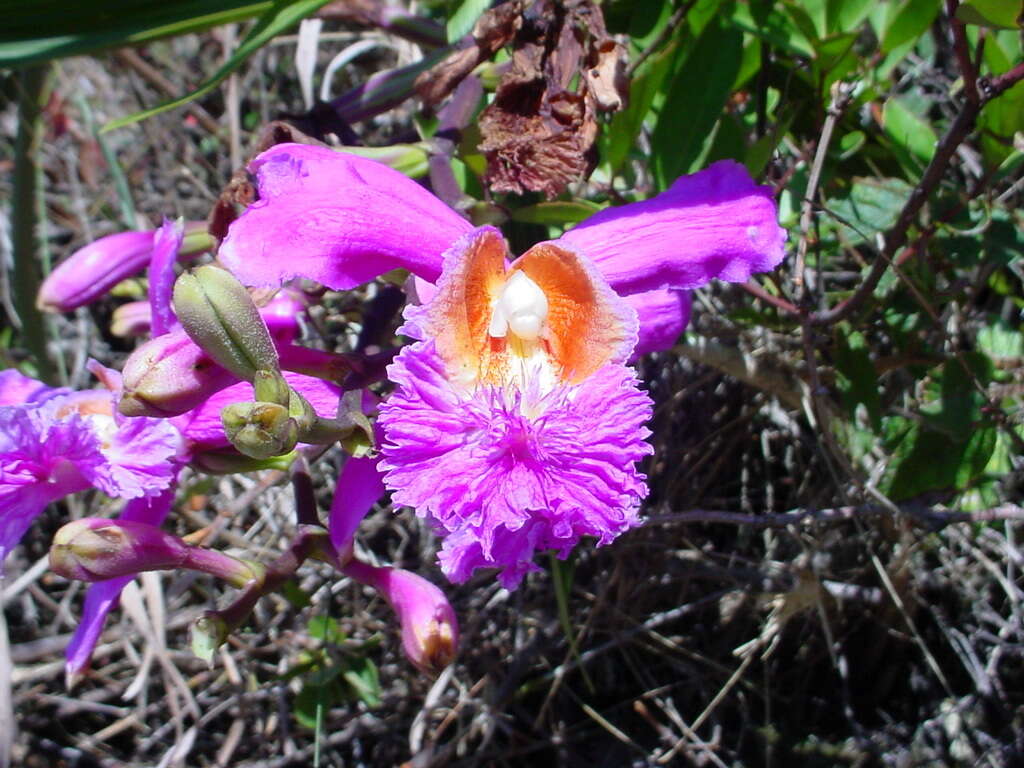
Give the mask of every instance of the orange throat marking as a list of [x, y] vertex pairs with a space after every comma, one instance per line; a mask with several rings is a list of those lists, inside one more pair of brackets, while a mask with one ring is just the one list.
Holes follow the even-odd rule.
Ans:
[[632, 344], [629, 311], [593, 268], [575, 254], [548, 242], [534, 247], [509, 266], [507, 245], [497, 232], [484, 229], [460, 257], [449, 262], [425, 317], [424, 330], [434, 343], [454, 382], [472, 390], [481, 384], [522, 388], [537, 376], [544, 391], [560, 384], [578, 384], [614, 358], [624, 358]]

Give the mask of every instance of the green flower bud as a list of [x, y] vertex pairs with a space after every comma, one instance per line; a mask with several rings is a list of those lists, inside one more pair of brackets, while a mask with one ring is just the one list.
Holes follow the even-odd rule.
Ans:
[[189, 273], [182, 274], [175, 283], [173, 301], [176, 314], [183, 327], [191, 338], [222, 366], [243, 380], [253, 382], [258, 371], [279, 372], [278, 356], [267, 327], [250, 295], [243, 285], [228, 271], [212, 265], [204, 265]]
[[288, 453], [295, 447], [299, 437], [298, 426], [285, 407], [274, 403], [244, 402], [226, 406], [221, 412], [221, 420], [228, 438], [239, 452], [256, 459], [266, 459]]

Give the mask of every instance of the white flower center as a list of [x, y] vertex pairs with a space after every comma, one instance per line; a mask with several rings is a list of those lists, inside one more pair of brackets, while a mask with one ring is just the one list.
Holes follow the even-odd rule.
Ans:
[[488, 331], [491, 337], [504, 338], [509, 331], [520, 339], [526, 341], [534, 341], [541, 336], [548, 314], [548, 301], [542, 289], [522, 271], [516, 271], [510, 277], [494, 307]]

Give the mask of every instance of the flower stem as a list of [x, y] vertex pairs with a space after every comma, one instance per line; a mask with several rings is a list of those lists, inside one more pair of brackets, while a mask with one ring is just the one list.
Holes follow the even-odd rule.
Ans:
[[14, 190], [12, 205], [13, 272], [12, 277], [13, 297], [24, 345], [32, 356], [37, 367], [39, 378], [53, 383], [54, 367], [47, 353], [46, 340], [47, 320], [34, 303], [41, 281], [39, 257], [40, 196], [38, 159], [43, 136], [42, 112], [50, 94], [52, 81], [50, 64], [43, 64], [26, 68], [18, 75], [18, 130], [15, 149]]

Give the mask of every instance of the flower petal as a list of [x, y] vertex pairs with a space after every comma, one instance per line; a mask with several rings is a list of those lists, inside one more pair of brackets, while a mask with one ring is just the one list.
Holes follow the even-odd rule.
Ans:
[[783, 259], [786, 233], [777, 223], [777, 210], [769, 187], [756, 185], [742, 165], [731, 160], [723, 160], [693, 175], [681, 177], [668, 190], [647, 201], [605, 209], [568, 231], [556, 243], [566, 248], [577, 249], [589, 256], [619, 295], [669, 288], [686, 289], [698, 287], [715, 278], [742, 283], [753, 273], [772, 269]]
[[561, 368], [560, 375], [563, 380], [577, 384], [609, 362], [622, 363], [629, 357], [637, 341], [637, 321], [635, 313], [613, 292], [594, 266], [585, 258], [550, 243], [543, 243], [532, 248], [514, 262], [512, 271], [521, 270], [539, 286], [546, 296], [549, 308], [547, 323], [550, 329], [549, 342], [552, 356]]
[[631, 359], [635, 360], [648, 353], [670, 349], [674, 345], [687, 326], [691, 315], [692, 299], [689, 292], [665, 289], [634, 294], [625, 297], [625, 301], [633, 307], [637, 313], [639, 321], [639, 338]]
[[149, 273], [149, 294], [151, 310], [151, 331], [154, 336], [162, 335], [172, 329], [176, 320], [171, 304], [173, 286], [175, 281], [175, 273], [174, 266], [184, 238], [184, 220], [171, 221], [165, 218], [162, 225], [154, 234]]
[[412, 507], [447, 537], [441, 557], [442, 570], [454, 581], [465, 581], [476, 567], [502, 567], [502, 583], [511, 588], [531, 569], [535, 549], [554, 549], [566, 555], [582, 536], [595, 536], [602, 545], [639, 523], [637, 511], [647, 489], [635, 463], [651, 452], [644, 423], [651, 414], [651, 400], [638, 387], [633, 371], [621, 364], [609, 364], [579, 384], [559, 387], [545, 394], [482, 385], [474, 390], [453, 386], [431, 340], [406, 347], [389, 369], [389, 376], [399, 387], [381, 407], [379, 422], [386, 433], [381, 449], [386, 486], [394, 491], [394, 503]]
[[232, 225], [218, 253], [218, 259], [248, 285], [276, 285], [295, 277], [309, 278], [335, 289], [350, 289], [395, 268], [404, 268], [432, 281], [440, 275], [443, 251], [473, 226], [446, 205], [403, 174], [374, 161], [322, 147], [297, 144], [280, 144], [259, 155], [249, 167], [257, 176], [260, 197]]
[[0, 370], [0, 406], [33, 403], [39, 404], [51, 398], [68, 394], [71, 390], [64, 388], [52, 388], [42, 382], [23, 375], [15, 369]]
[[378, 467], [379, 459], [363, 457], [348, 457], [340, 473], [329, 516], [328, 526], [332, 543], [339, 552], [347, 551], [357, 528], [376, 502], [385, 492], [382, 475]]

